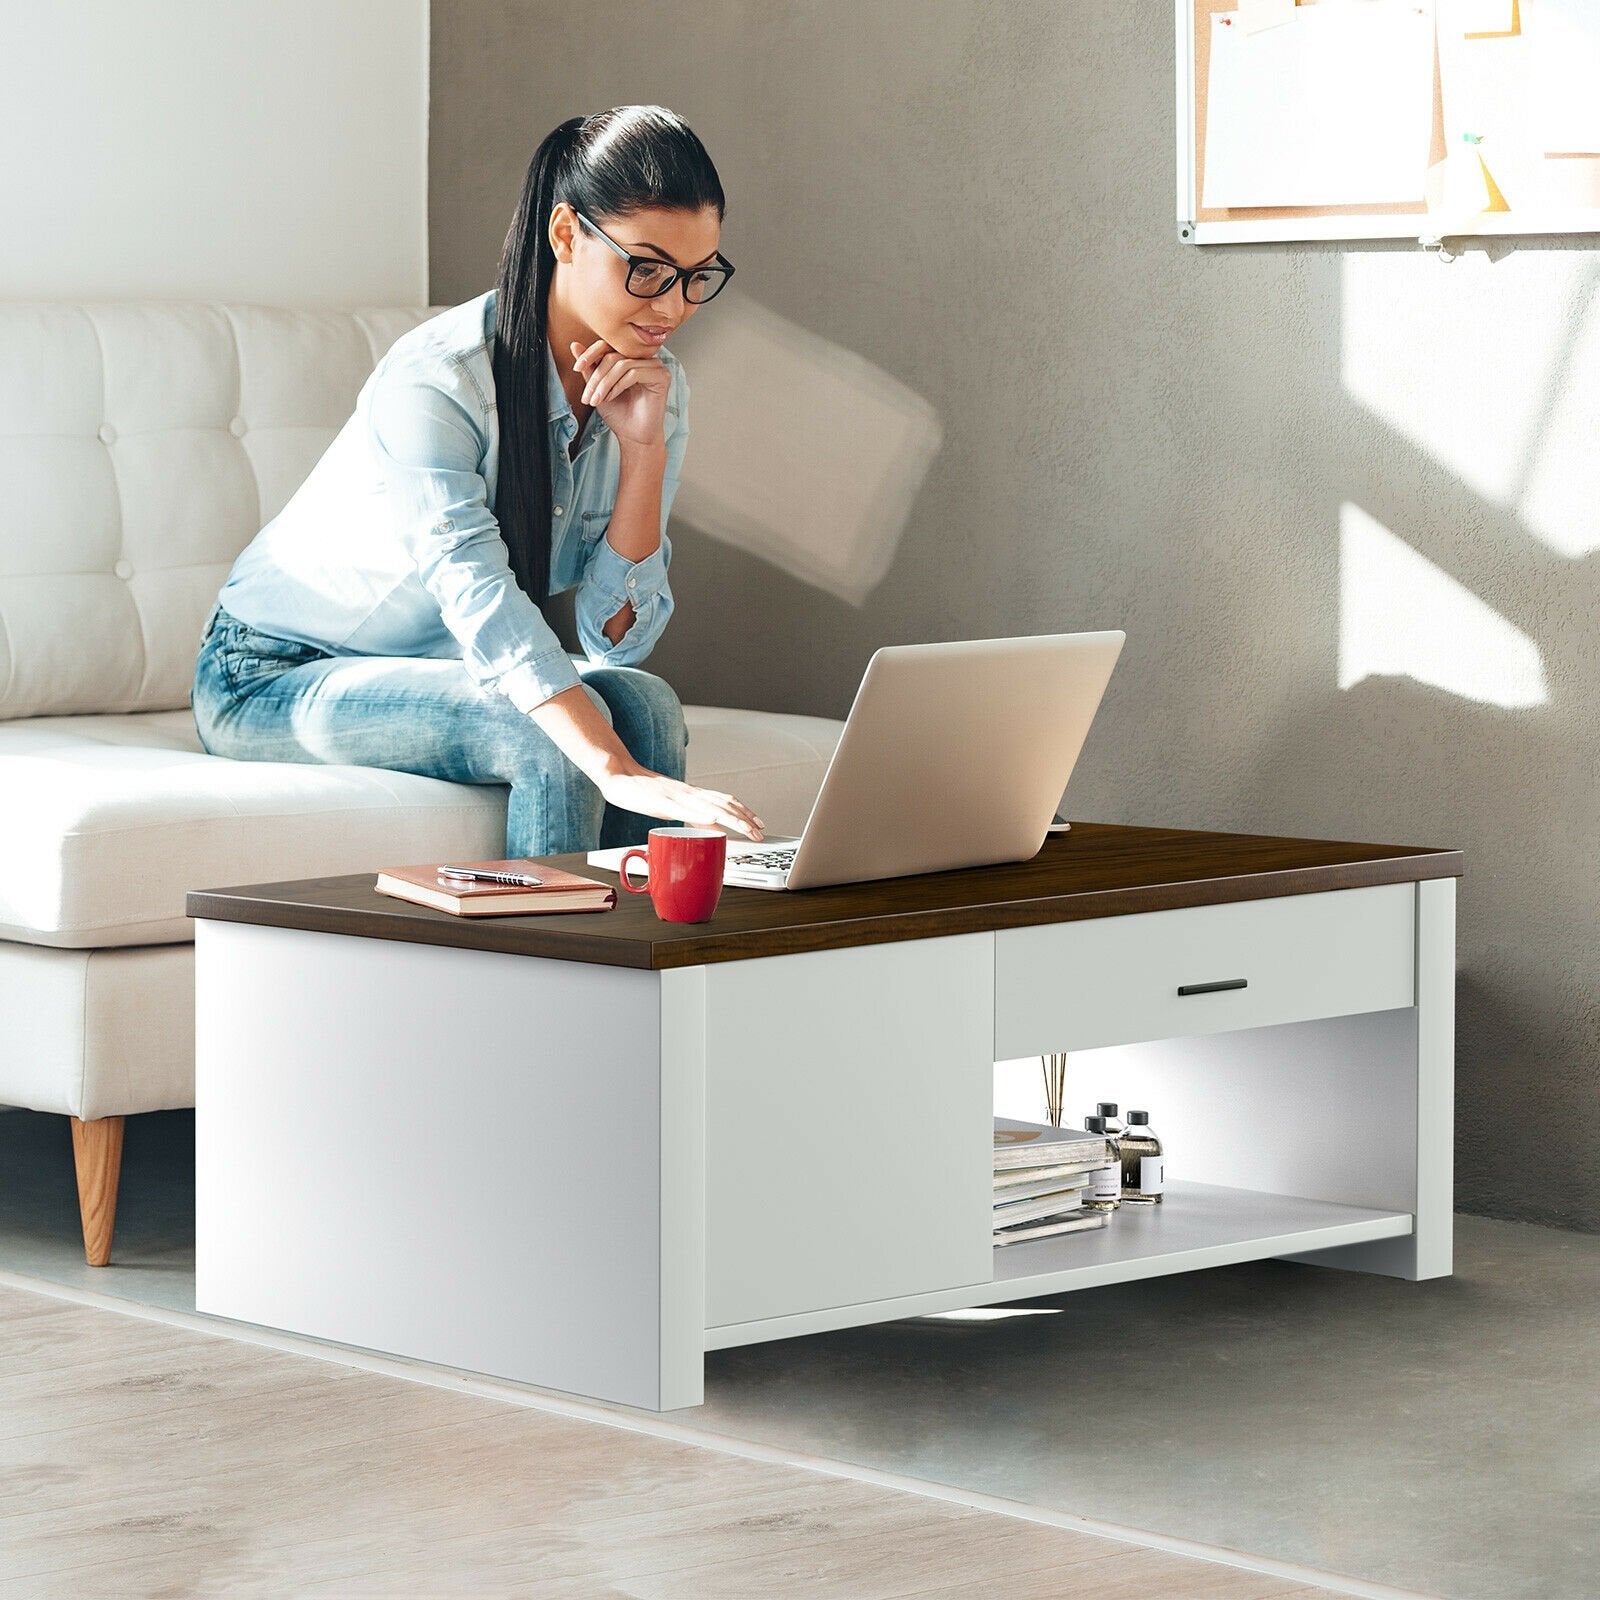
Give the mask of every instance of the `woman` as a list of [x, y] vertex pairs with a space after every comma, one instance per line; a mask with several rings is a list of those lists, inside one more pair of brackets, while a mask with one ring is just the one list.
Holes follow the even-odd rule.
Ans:
[[[208, 752], [240, 759], [344, 763], [396, 769], [465, 782], [509, 784], [506, 855], [521, 858], [643, 842], [654, 818], [720, 827], [759, 841], [763, 823], [734, 797], [683, 782], [687, 729], [671, 686], [640, 668], [672, 612], [665, 527], [686, 446], [688, 383], [663, 341], [721, 287], [734, 269], [716, 250], [726, 201], [715, 169], [695, 133], [665, 107], [629, 106], [563, 122], [534, 153], [492, 290], [423, 323], [395, 343], [361, 389], [355, 411], [296, 494], [239, 557], [222, 589], [199, 652], [192, 701], [198, 733]], [[564, 651], [537, 602], [573, 587], [582, 665]]]

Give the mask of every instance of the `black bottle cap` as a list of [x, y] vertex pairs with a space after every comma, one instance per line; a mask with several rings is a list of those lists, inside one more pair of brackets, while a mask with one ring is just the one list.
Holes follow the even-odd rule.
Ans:
[[1118, 1104], [1111, 1102], [1098, 1102], [1097, 1107], [1097, 1114], [1109, 1119], [1118, 1115]]
[[1149, 1120], [1148, 1112], [1136, 1110], [1130, 1110], [1127, 1117], [1128, 1124], [1148, 1125]]
[[1103, 1116], [1095, 1115], [1085, 1118], [1085, 1131], [1104, 1134], [1105, 1130], [1105, 1120]]

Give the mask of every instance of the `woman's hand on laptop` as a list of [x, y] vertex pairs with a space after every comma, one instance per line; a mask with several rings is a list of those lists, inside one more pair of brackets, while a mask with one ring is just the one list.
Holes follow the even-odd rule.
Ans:
[[746, 806], [727, 793], [703, 789], [642, 767], [631, 773], [611, 772], [593, 779], [605, 800], [620, 809], [695, 826], [720, 827], [760, 843], [764, 836], [764, 823]]
[[764, 825], [749, 808], [726, 793], [699, 788], [644, 767], [624, 747], [591, 692], [577, 684], [534, 707], [528, 715], [556, 745], [594, 783], [606, 801], [622, 810], [698, 826], [724, 828], [758, 842], [764, 838]]

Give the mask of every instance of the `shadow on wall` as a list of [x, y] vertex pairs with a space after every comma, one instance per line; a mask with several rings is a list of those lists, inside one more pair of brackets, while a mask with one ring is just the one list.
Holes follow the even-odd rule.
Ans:
[[943, 439], [939, 416], [928, 402], [875, 364], [739, 295], [720, 298], [717, 316], [685, 325], [679, 351], [692, 378], [692, 431], [672, 515], [725, 545], [742, 550], [859, 609], [890, 568], [926, 472]]

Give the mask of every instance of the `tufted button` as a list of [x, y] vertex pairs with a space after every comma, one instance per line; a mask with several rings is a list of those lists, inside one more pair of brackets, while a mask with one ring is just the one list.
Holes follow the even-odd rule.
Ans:
[[134, 573], [133, 564], [125, 559], [120, 559], [114, 564], [113, 571], [118, 578], [125, 580], [131, 579]]
[[101, 441], [107, 444], [113, 443], [117, 435], [115, 430], [110, 424], [103, 424], [98, 431], [98, 436]]
[[564, 507], [560, 505], [556, 505], [554, 508], [554, 514], [558, 516], [562, 515], [564, 511]]
[[230, 433], [235, 437], [242, 437], [248, 429], [244, 418], [235, 416], [228, 425]]

